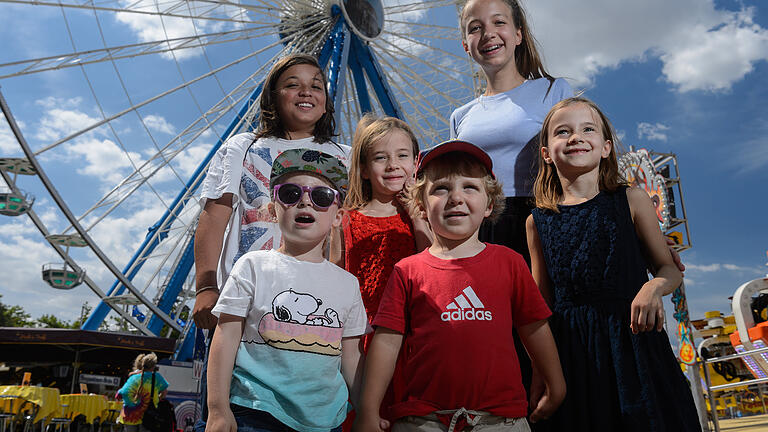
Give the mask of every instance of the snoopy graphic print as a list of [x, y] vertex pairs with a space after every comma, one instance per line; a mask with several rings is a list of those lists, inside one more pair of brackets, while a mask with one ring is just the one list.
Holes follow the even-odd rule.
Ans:
[[341, 355], [342, 323], [337, 312], [330, 308], [326, 308], [321, 316], [317, 314], [323, 301], [310, 294], [296, 292], [292, 289], [280, 293], [273, 299], [271, 312], [264, 315], [261, 320], [258, 329], [260, 335], [267, 344], [275, 348], [296, 351], [302, 351], [330, 355]]
[[358, 336], [366, 333], [368, 324], [356, 277], [326, 260], [319, 263], [298, 260], [274, 250], [249, 251], [236, 262], [213, 311], [216, 315], [227, 314], [244, 318], [243, 332], [235, 359], [230, 388], [230, 403], [267, 412], [292, 429], [304, 431], [328, 431], [330, 424], [339, 425], [346, 416], [348, 390], [340, 371], [343, 338]]

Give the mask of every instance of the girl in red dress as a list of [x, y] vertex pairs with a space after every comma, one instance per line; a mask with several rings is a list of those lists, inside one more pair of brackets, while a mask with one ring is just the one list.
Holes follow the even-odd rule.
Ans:
[[391, 117], [378, 117], [368, 114], [359, 121], [353, 141], [349, 169], [349, 189], [344, 205], [346, 213], [340, 232], [336, 233], [332, 246], [331, 260], [358, 277], [363, 300], [369, 320], [372, 320], [378, 308], [380, 297], [395, 263], [431, 245], [429, 230], [423, 221], [412, 221], [399, 199], [406, 185], [412, 182], [415, 169], [415, 158], [419, 150], [417, 140], [408, 125], [401, 120]]
[[[412, 183], [415, 170], [415, 158], [419, 151], [418, 143], [409, 126], [401, 120], [391, 117], [378, 117], [368, 114], [359, 121], [353, 141], [349, 169], [349, 189], [344, 205], [346, 213], [341, 228], [334, 233], [331, 245], [331, 260], [358, 277], [363, 302], [370, 322], [377, 312], [381, 296], [395, 264], [400, 260], [426, 248], [431, 244], [431, 234], [424, 220], [411, 220], [400, 199], [406, 185]], [[391, 398], [398, 390], [397, 371], [387, 397]], [[373, 332], [362, 339], [366, 351]], [[344, 430], [348, 432], [351, 418], [347, 419]]]

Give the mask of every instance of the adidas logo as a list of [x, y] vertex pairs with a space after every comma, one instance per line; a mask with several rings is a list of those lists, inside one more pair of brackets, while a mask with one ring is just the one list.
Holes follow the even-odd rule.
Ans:
[[451, 303], [446, 306], [447, 311], [441, 313], [441, 321], [447, 321], [482, 320], [492, 321], [492, 313], [486, 310], [484, 305], [477, 296], [471, 286], [467, 286], [458, 297], [457, 295]]

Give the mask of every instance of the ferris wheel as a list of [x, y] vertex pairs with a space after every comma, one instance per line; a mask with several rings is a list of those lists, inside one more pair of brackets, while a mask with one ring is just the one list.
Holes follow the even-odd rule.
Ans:
[[[178, 357], [191, 350], [189, 331], [195, 327], [185, 316], [194, 301], [193, 236], [200, 208], [194, 197], [214, 153], [229, 136], [253, 129], [263, 80], [275, 60], [298, 51], [316, 56], [328, 75], [329, 94], [336, 104], [338, 142], [350, 144], [357, 120], [367, 111], [394, 116], [407, 120], [423, 147], [449, 137], [449, 113], [470, 99], [480, 90], [473, 64], [461, 50], [456, 0], [167, 0], [0, 0], [0, 14], [35, 14], [46, 29], [58, 29], [58, 36], [45, 41], [45, 52], [0, 59], [0, 85], [4, 94], [15, 87], [67, 81], [66, 97], [51, 100], [59, 111], [48, 111], [49, 125], [78, 111], [77, 121], [26, 138], [12, 114], [22, 102], [0, 96], [6, 120], [19, 144], [19, 155], [0, 155], [0, 171], [7, 187], [0, 189], [0, 217], [28, 215], [63, 261], [43, 266], [42, 277], [52, 288], [71, 289], [83, 283], [102, 299], [82, 328], [96, 331], [111, 311], [146, 335], [179, 335]], [[35, 193], [49, 197], [64, 222], [50, 226], [38, 214], [29, 188], [35, 177], [46, 187]]]

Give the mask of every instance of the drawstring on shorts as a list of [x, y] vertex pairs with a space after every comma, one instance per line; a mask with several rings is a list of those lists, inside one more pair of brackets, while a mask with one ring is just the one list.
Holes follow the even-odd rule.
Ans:
[[459, 424], [458, 430], [460, 431], [466, 426], [474, 427], [479, 423], [483, 416], [488, 415], [487, 412], [468, 410], [463, 407], [456, 410], [449, 410], [435, 411], [435, 413], [438, 417], [452, 415], [447, 432], [453, 432], [460, 420], [463, 419], [465, 424]]

